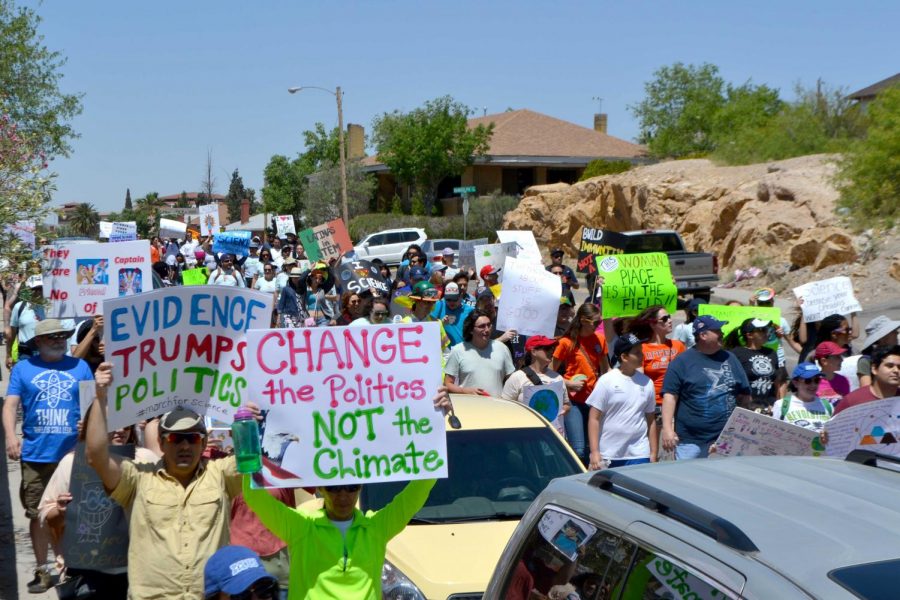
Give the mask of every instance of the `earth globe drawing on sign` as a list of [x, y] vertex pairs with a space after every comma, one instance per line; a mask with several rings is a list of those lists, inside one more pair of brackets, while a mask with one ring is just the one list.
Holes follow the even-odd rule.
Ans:
[[554, 391], [545, 389], [535, 392], [529, 400], [529, 406], [537, 412], [548, 421], [553, 422], [559, 414], [559, 399], [557, 395]]

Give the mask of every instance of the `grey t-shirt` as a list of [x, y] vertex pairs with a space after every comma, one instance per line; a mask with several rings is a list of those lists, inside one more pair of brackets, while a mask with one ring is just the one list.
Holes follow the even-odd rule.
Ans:
[[509, 350], [503, 343], [492, 339], [490, 343], [484, 350], [479, 350], [469, 342], [463, 342], [452, 347], [445, 369], [447, 375], [453, 376], [456, 384], [463, 387], [473, 387], [482, 389], [495, 397], [501, 397], [505, 377], [512, 373], [515, 369]]

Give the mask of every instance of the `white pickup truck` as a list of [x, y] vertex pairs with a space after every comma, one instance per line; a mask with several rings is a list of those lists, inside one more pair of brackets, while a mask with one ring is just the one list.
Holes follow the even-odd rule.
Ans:
[[636, 253], [662, 252], [668, 255], [671, 270], [676, 282], [679, 295], [690, 294], [694, 297], [709, 301], [712, 287], [718, 284], [718, 261], [714, 254], [702, 252], [687, 252], [680, 234], [673, 230], [641, 230], [622, 233], [630, 238], [625, 253]]

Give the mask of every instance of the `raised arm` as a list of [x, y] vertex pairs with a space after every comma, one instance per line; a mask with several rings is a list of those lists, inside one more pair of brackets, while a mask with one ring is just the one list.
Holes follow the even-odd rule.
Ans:
[[96, 385], [96, 397], [93, 403], [87, 420], [86, 439], [86, 457], [89, 465], [97, 472], [107, 491], [113, 491], [118, 485], [122, 475], [122, 469], [120, 459], [110, 456], [108, 449], [107, 420], [107, 394], [109, 385], [112, 380], [112, 363], [104, 362], [99, 366], [95, 375]]

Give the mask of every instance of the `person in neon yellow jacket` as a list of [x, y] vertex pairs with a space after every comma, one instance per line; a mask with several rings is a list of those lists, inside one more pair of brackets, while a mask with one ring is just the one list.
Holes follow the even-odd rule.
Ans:
[[[436, 481], [432, 479], [411, 481], [390, 503], [380, 510], [363, 513], [356, 507], [362, 486], [358, 484], [318, 487], [324, 507], [313, 512], [291, 508], [275, 499], [264, 490], [250, 488], [250, 475], [245, 475], [243, 485], [244, 500], [266, 527], [287, 543], [291, 558], [290, 572], [289, 599], [318, 600], [322, 599], [365, 600], [381, 598], [381, 574], [388, 542], [405, 528], [409, 521], [424, 505]], [[452, 406], [445, 387], [441, 389], [434, 399], [435, 407], [447, 412]]]

